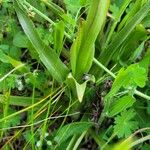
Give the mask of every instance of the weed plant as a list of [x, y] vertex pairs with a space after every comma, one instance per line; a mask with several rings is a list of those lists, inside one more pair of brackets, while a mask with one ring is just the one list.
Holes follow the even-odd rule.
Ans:
[[142, 150], [150, 150], [150, 95], [150, 72], [149, 68], [150, 62], [150, 0], [59, 0], [0, 0], [0, 149], [9, 150], [95, 150], [127, 150], [131, 149]]

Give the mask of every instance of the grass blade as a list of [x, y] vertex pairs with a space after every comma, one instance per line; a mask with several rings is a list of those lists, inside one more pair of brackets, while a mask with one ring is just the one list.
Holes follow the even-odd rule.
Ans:
[[115, 17], [115, 21], [113, 23], [111, 27], [111, 29], [107, 38], [107, 40], [105, 44], [105, 46], [106, 48], [109, 42], [112, 37], [113, 34], [118, 22], [120, 21], [122, 15], [128, 6], [130, 4], [131, 0], [125, 0], [122, 5], [122, 6], [118, 12]]
[[105, 49], [101, 55], [100, 54], [99, 60], [101, 60], [102, 64], [105, 64], [103, 65], [107, 66], [111, 59], [114, 54], [115, 53], [116, 53], [118, 48], [125, 40], [137, 25], [142, 21], [149, 11], [150, 9], [150, 1], [146, 3], [136, 14], [129, 22], [115, 37], [109, 45], [107, 49]]
[[59, 130], [54, 139], [55, 139], [55, 141], [59, 144], [65, 141], [70, 137], [76, 134], [82, 134], [84, 130], [85, 131], [88, 130], [91, 126], [92, 128], [93, 123], [89, 122], [76, 122], [72, 123], [68, 125], [66, 125]]

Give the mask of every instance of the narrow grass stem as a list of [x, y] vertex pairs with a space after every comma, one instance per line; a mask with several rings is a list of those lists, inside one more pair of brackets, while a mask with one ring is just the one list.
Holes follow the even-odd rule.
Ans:
[[[34, 104], [21, 110], [14, 113], [1, 119], [0, 118], [0, 122], [2, 122], [15, 116], [22, 113], [23, 112], [28, 111], [26, 110], [32, 109], [32, 108], [37, 106], [43, 102], [48, 98], [53, 95], [51, 92], [50, 94], [41, 100]], [[51, 98], [53, 98], [57, 97], [57, 96], [62, 94], [64, 91], [64, 89], [60, 89], [62, 90], [58, 91], [58, 93]]]
[[[39, 149], [42, 150], [42, 147], [44, 138], [47, 128], [47, 124], [48, 120], [47, 119], [50, 113], [51, 109], [51, 100], [52, 100], [50, 96], [47, 109], [47, 113], [45, 118], [46, 120], [44, 122], [42, 129], [42, 136], [40, 138], [41, 144]], [[52, 87], [51, 91], [53, 91], [53, 85], [52, 83]], [[54, 84], [54, 79], [53, 82]]]
[[78, 135], [74, 135], [69, 143], [69, 144], [66, 149], [67, 150], [72, 150], [72, 148], [78, 137]]
[[121, 8], [119, 10], [116, 16], [113, 17], [115, 17], [114, 20], [113, 24], [112, 25], [109, 33], [105, 44], [105, 49], [107, 47], [112, 37], [116, 27], [121, 18], [122, 15], [126, 9], [129, 5], [131, 1], [132, 0], [127, 0], [129, 1], [124, 1]]
[[54, 25], [56, 24], [50, 19], [50, 18], [45, 15], [40, 11], [31, 5], [26, 1], [23, 2], [23, 3], [30, 8], [32, 9], [30, 10], [32, 10], [43, 18], [50, 23]]
[[101, 150], [105, 150], [105, 149], [110, 141], [116, 136], [116, 134], [112, 134], [105, 144], [101, 147]]
[[[8, 114], [9, 107], [9, 103], [10, 99], [9, 98], [11, 90], [10, 88], [7, 96], [6, 104], [4, 105], [3, 106], [3, 115], [5, 118]], [[5, 128], [7, 126], [7, 122], [6, 119], [3, 123], [2, 127]], [[4, 134], [5, 134], [5, 130], [4, 130], [1, 132], [0, 139], [2, 139]]]
[[131, 148], [135, 146], [148, 140], [150, 140], [150, 135], [148, 135], [144, 137], [139, 139], [140, 140], [137, 140], [130, 145]]
[[145, 99], [150, 100], [150, 96], [147, 95], [142, 93], [143, 92], [141, 92], [137, 90], [135, 90], [134, 93], [135, 94]]
[[95, 58], [93, 59], [95, 60], [93, 60], [96, 65], [97, 65], [109, 74], [114, 78], [116, 78], [115, 74], [113, 73], [102, 64]]
[[0, 77], [0, 82], [1, 82], [5, 79], [11, 74], [15, 71], [24, 66], [26, 65], [24, 64], [22, 64], [17, 66], [9, 72], [1, 78]]
[[[95, 60], [93, 60], [95, 64], [99, 66], [101, 68], [111, 76], [114, 78], [116, 78], [116, 75], [108, 69], [95, 58], [93, 59]], [[134, 94], [139, 96], [147, 100], [150, 100], [150, 96], [147, 95], [137, 90], [136, 91], [135, 89]]]
[[87, 131], [84, 131], [78, 139], [73, 148], [73, 150], [77, 150], [79, 145], [84, 137], [86, 135]]
[[[30, 10], [32, 10], [40, 16], [50, 23], [55, 26], [55, 22], [48, 17], [40, 11], [31, 5], [29, 5], [31, 4], [26, 1], [24, 1], [24, 4], [30, 8], [32, 9]], [[67, 38], [71, 39], [71, 36], [67, 33], [65, 31], [64, 35], [65, 34]]]
[[[32, 124], [31, 128], [31, 132], [32, 138], [31, 140], [32, 150], [36, 149], [35, 148], [34, 144], [35, 146], [35, 140], [34, 131], [34, 127]], [[35, 92], [35, 81], [33, 87], [32, 100], [32, 106], [34, 104]], [[34, 122], [34, 107], [32, 107], [31, 112], [31, 121], [33, 125]]]

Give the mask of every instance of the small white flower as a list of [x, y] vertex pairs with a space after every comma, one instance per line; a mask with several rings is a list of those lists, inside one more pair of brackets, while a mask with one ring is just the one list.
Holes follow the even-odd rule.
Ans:
[[33, 76], [38, 76], [38, 70], [34, 70], [33, 72]]
[[45, 138], [50, 134], [46, 132], [45, 134]]
[[29, 84], [30, 83], [30, 79], [28, 78], [26, 78], [25, 81], [25, 83]]
[[47, 141], [47, 145], [52, 146], [52, 142], [51, 141]]
[[37, 147], [40, 147], [41, 145], [41, 141], [38, 141], [36, 144]]
[[51, 28], [49, 28], [49, 32], [52, 33], [53, 31], [53, 29]]
[[16, 79], [16, 82], [18, 90], [21, 91], [23, 90], [24, 86], [21, 80], [20, 79]]

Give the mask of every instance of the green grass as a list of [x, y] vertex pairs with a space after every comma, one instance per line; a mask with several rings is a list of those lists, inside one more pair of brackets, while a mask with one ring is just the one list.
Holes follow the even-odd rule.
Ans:
[[0, 2], [0, 104], [0, 149], [6, 150], [21, 149], [44, 150], [42, 149], [59, 150], [100, 149], [104, 150], [137, 149], [145, 150], [150, 148], [149, 144], [150, 140], [149, 134], [150, 118], [150, 79], [149, 75], [150, 55], [150, 48], [149, 44], [150, 36], [150, 0], [144, 0], [74, 0], [55, 1], [49, 0], [14, 0], [13, 2], [9, 0], [4, 0]]

